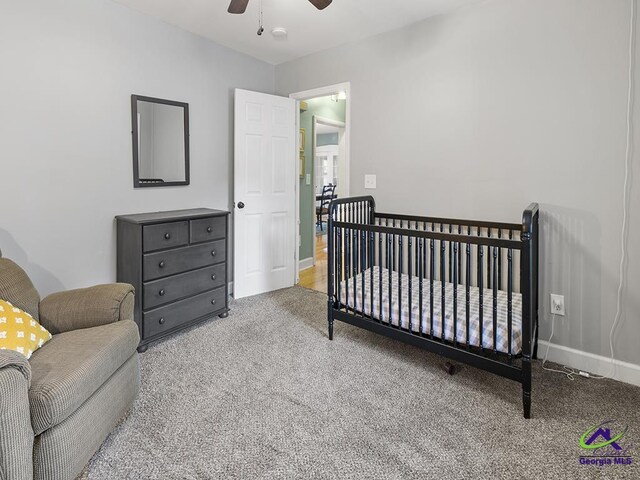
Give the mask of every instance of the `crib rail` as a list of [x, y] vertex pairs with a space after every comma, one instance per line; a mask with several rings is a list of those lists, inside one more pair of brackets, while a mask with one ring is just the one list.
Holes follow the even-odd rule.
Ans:
[[374, 198], [367, 196], [340, 199], [330, 203], [328, 229], [328, 304], [329, 336], [333, 338], [333, 319], [343, 320], [378, 332], [395, 331], [394, 336], [410, 343], [428, 343], [431, 350], [521, 381], [530, 398], [530, 361], [537, 347], [538, 261], [538, 205], [533, 203], [524, 211], [522, 224], [405, 215], [376, 212]]

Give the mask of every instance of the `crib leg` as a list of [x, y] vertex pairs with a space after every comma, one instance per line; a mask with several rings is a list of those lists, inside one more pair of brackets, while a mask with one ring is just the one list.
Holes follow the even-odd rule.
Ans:
[[456, 372], [456, 368], [454, 364], [450, 362], [445, 362], [444, 367], [445, 371], [450, 375], [454, 375]]
[[328, 327], [329, 339], [332, 340], [333, 340], [333, 319], [330, 319], [328, 322]]
[[533, 359], [537, 359], [538, 357], [538, 330], [539, 332], [537, 318], [536, 320], [536, 328], [534, 342], [532, 357]]
[[531, 417], [531, 395], [530, 391], [529, 393], [523, 391], [523, 400], [524, 418], [526, 419], [530, 419]]
[[522, 371], [523, 375], [522, 379], [523, 397], [523, 402], [524, 418], [528, 419], [531, 418], [531, 388], [532, 384], [531, 377], [531, 359], [524, 357], [522, 363]]

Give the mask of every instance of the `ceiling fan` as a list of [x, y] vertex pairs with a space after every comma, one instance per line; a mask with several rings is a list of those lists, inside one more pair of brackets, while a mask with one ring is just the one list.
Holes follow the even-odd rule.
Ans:
[[[228, 13], [235, 14], [240, 14], [244, 13], [248, 4], [249, 0], [231, 0], [228, 10]], [[309, 0], [310, 3], [314, 5], [317, 9], [322, 10], [331, 4], [333, 0]]]

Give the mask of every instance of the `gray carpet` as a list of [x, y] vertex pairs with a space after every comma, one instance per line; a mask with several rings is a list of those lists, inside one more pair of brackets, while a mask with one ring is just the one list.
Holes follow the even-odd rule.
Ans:
[[[234, 302], [229, 318], [207, 322], [155, 345], [142, 355], [142, 390], [132, 412], [111, 435], [83, 473], [82, 479], [339, 478], [537, 479], [542, 478], [640, 478], [640, 389], [608, 380], [569, 379], [534, 366], [533, 419], [522, 419], [521, 385], [466, 366], [453, 377], [443, 371], [443, 358], [338, 322], [333, 343], [326, 335], [326, 297], [320, 293], [296, 287]], [[630, 426], [621, 446], [636, 445], [631, 466], [579, 466], [579, 437], [591, 425], [611, 418]]]

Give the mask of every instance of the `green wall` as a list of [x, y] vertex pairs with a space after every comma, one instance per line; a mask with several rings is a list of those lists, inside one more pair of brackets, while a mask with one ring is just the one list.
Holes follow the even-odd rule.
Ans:
[[[306, 101], [308, 109], [300, 114], [300, 128], [305, 129], [306, 134], [304, 151], [305, 159], [305, 171], [300, 179], [300, 226], [301, 244], [299, 250], [299, 259], [303, 260], [313, 256], [313, 237], [315, 233], [315, 195], [313, 182], [314, 162], [312, 154], [313, 136], [312, 132], [313, 116], [318, 116], [334, 120], [345, 122], [346, 116], [346, 100], [333, 101], [330, 97], [320, 97]], [[311, 185], [306, 185], [306, 174], [312, 174]]]

